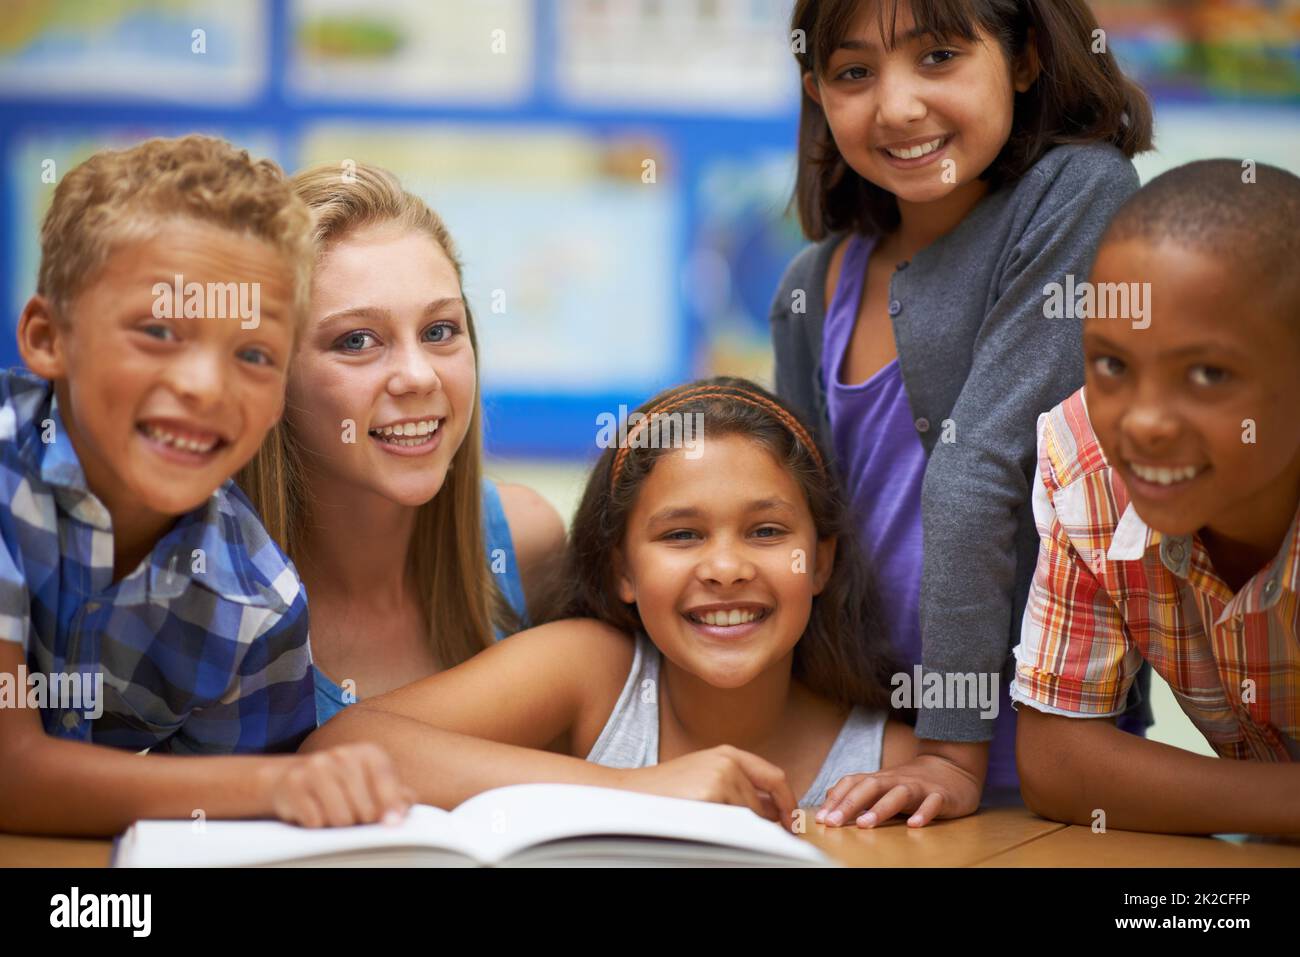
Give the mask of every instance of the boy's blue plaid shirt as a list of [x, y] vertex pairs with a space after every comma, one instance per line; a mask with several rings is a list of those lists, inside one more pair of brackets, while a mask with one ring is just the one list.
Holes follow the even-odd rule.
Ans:
[[102, 716], [87, 718], [100, 704], [57, 702], [41, 714], [49, 734], [129, 749], [208, 754], [294, 750], [316, 725], [305, 592], [291, 563], [270, 538], [245, 496], [229, 480], [199, 509], [181, 517], [138, 568], [114, 584], [111, 516], [86, 486], [84, 474], [63, 425], [50, 384], [18, 369], [0, 375], [0, 639], [23, 643], [30, 673], [103, 675]]

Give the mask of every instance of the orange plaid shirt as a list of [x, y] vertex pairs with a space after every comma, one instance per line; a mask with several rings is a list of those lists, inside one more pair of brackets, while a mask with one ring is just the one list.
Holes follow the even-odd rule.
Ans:
[[1273, 761], [1300, 760], [1300, 511], [1278, 555], [1234, 594], [1214, 570], [1199, 536], [1171, 537], [1148, 528], [1129, 502], [1127, 488], [1106, 460], [1090, 424], [1082, 389], [1038, 420], [1038, 472], [1032, 504], [1042, 544], [1024, 618], [1011, 697], [1041, 711], [1075, 717], [1115, 716], [1123, 712], [1127, 691], [1144, 657], [1169, 684], [1181, 707], [1221, 757]]

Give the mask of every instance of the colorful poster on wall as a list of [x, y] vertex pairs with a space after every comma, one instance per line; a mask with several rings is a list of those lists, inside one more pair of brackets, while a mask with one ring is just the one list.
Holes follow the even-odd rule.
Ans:
[[556, 51], [557, 86], [562, 97], [575, 104], [613, 108], [651, 108], [677, 112], [702, 110], [745, 116], [784, 114], [798, 103], [798, 75], [787, 34], [792, 0], [557, 0]]
[[535, 52], [533, 13], [529, 0], [476, 0], [472, 3], [430, 3], [426, 0], [390, 0], [382, 5], [364, 0], [293, 0], [290, 7], [291, 55], [286, 75], [289, 94], [305, 100], [374, 101], [417, 104], [442, 103], [477, 106], [506, 104], [525, 99], [531, 94]]
[[51, 0], [6, 4], [0, 19], [0, 88], [5, 94], [45, 98], [119, 98], [180, 102], [199, 105], [237, 104], [256, 98], [266, 84], [268, 62], [266, 9], [260, 0]]
[[675, 377], [685, 364], [677, 291], [664, 278], [675, 275], [677, 224], [674, 187], [665, 175], [663, 149], [652, 142], [610, 140], [583, 133], [520, 127], [478, 128], [445, 124], [384, 128], [353, 125], [319, 127], [307, 133], [299, 156], [303, 165], [369, 161], [392, 170], [444, 218], [465, 262], [465, 289], [475, 315], [481, 343], [481, 366], [485, 390], [542, 396], [648, 391]]
[[706, 166], [696, 183], [696, 227], [685, 279], [689, 307], [703, 333], [703, 345], [696, 357], [696, 375], [739, 375], [771, 384], [773, 362], [769, 316], [772, 299], [785, 268], [805, 243], [794, 215], [786, 211], [795, 177], [795, 162], [791, 151], [767, 150], [718, 159]]
[[1124, 70], [1154, 95], [1279, 100], [1300, 100], [1300, 3], [1295, 0], [1097, 0], [1092, 5]]

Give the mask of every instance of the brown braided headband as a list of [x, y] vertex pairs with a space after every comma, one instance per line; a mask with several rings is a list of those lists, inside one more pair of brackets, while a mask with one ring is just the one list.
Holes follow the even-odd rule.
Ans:
[[699, 397], [711, 395], [724, 396], [768, 412], [778, 418], [805, 447], [813, 458], [820, 472], [825, 473], [825, 467], [818, 449], [803, 425], [787, 411], [767, 398], [732, 386], [698, 386], [668, 397], [659, 405], [652, 408], [637, 422], [616, 454], [611, 472], [611, 492], [615, 489], [632, 444], [632, 438], [650, 423], [653, 417], [667, 414], [688, 404]]

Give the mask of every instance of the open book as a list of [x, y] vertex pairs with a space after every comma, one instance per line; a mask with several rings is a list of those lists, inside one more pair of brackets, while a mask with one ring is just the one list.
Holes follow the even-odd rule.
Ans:
[[450, 812], [417, 804], [399, 826], [369, 825], [341, 828], [308, 829], [273, 821], [143, 820], [130, 827], [116, 844], [113, 864], [118, 867], [231, 866], [827, 866], [833, 863], [815, 847], [743, 807], [649, 795], [617, 789], [559, 784], [523, 784], [489, 790], [469, 799]]

